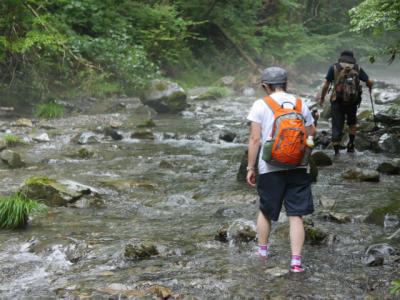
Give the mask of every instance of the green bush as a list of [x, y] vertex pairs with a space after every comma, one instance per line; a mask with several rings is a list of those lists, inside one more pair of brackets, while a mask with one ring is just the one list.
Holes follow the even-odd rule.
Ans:
[[44, 212], [47, 208], [45, 205], [29, 199], [20, 194], [17, 193], [7, 197], [0, 197], [0, 229], [12, 229], [23, 228], [27, 226], [29, 215], [35, 213]]
[[395, 280], [391, 282], [391, 286], [390, 293], [396, 295], [400, 294], [400, 279], [396, 279], [398, 280]]
[[6, 143], [8, 147], [11, 147], [23, 144], [26, 143], [19, 137], [11, 134], [8, 134], [4, 135], [3, 139]]
[[35, 113], [38, 118], [53, 119], [62, 117], [64, 114], [64, 108], [63, 106], [53, 102], [49, 102], [51, 103], [46, 103], [38, 104], [36, 107]]

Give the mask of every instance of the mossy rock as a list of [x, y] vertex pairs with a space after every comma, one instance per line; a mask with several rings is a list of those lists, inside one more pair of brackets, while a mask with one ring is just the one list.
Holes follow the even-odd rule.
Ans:
[[71, 203], [75, 202], [83, 196], [92, 194], [95, 190], [87, 186], [78, 183], [73, 181], [66, 180], [62, 181], [58, 181], [45, 177], [31, 177], [25, 181], [23, 185], [20, 190], [20, 193], [24, 195], [28, 198], [39, 201], [44, 203], [48, 206], [66, 206]]
[[142, 130], [138, 130], [131, 134], [131, 138], [138, 139], [143, 139], [152, 140], [154, 139], [154, 135], [152, 131], [148, 129], [140, 129]]
[[0, 155], [1, 160], [7, 164], [10, 168], [19, 168], [25, 166], [25, 164], [22, 160], [20, 155], [16, 152], [9, 150], [3, 150]]
[[215, 240], [223, 243], [227, 243], [228, 241], [228, 230], [229, 226], [227, 225], [222, 225], [218, 230], [214, 238]]
[[150, 83], [146, 88], [141, 97], [142, 103], [149, 106], [159, 113], [176, 113], [184, 110], [187, 106], [186, 98], [187, 98], [186, 92], [176, 83], [165, 80], [161, 80], [157, 79], [150, 82]]
[[128, 244], [125, 246], [124, 253], [124, 258], [127, 260], [135, 261], [145, 259], [159, 254], [159, 253], [155, 245], [151, 244], [141, 243], [136, 245], [132, 244]]
[[388, 214], [395, 215], [399, 217], [400, 219], [400, 201], [394, 201], [389, 204], [383, 207], [374, 209], [367, 217], [365, 221], [365, 222], [369, 223], [383, 226], [384, 224], [385, 215]]
[[325, 243], [327, 239], [328, 235], [328, 233], [316, 227], [306, 224], [304, 225], [305, 233], [305, 241], [310, 244], [313, 245], [320, 245]]
[[5, 149], [7, 148], [7, 144], [5, 140], [1, 139], [0, 140], [0, 152]]

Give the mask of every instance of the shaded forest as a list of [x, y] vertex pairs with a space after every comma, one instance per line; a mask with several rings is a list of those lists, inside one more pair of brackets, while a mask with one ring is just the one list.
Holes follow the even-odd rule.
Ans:
[[294, 70], [318, 70], [334, 58], [342, 48], [355, 50], [359, 58], [383, 53], [393, 60], [399, 48], [399, 2], [392, 0], [375, 1], [343, 0], [334, 2], [326, 0], [299, 0], [263, 1], [243, 0], [239, 1], [211, 0], [103, 0], [5, 0], [0, 2], [0, 79], [1, 101], [5, 104], [18, 100], [40, 101], [58, 98], [72, 99], [82, 97], [106, 97], [117, 94], [136, 95], [151, 77], [171, 77], [188, 86], [207, 84], [221, 76], [229, 74], [249, 74], [268, 64], [280, 64]]

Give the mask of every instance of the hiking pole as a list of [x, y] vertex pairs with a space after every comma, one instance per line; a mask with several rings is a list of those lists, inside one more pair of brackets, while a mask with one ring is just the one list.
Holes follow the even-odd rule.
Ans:
[[372, 107], [373, 119], [375, 126], [374, 130], [380, 129], [379, 128], [378, 126], [377, 126], [375, 114], [374, 105], [372, 95], [372, 91], [371, 93], [372, 88], [370, 87], [369, 86], [369, 91], [371, 103]]

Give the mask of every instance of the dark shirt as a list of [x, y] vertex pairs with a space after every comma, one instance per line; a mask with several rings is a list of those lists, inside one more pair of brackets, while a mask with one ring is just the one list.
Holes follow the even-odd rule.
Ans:
[[[331, 65], [329, 69], [327, 74], [325, 78], [328, 82], [332, 83], [334, 80], [334, 65]], [[359, 77], [360, 80], [366, 82], [369, 80], [369, 77], [362, 68], [360, 68]]]

